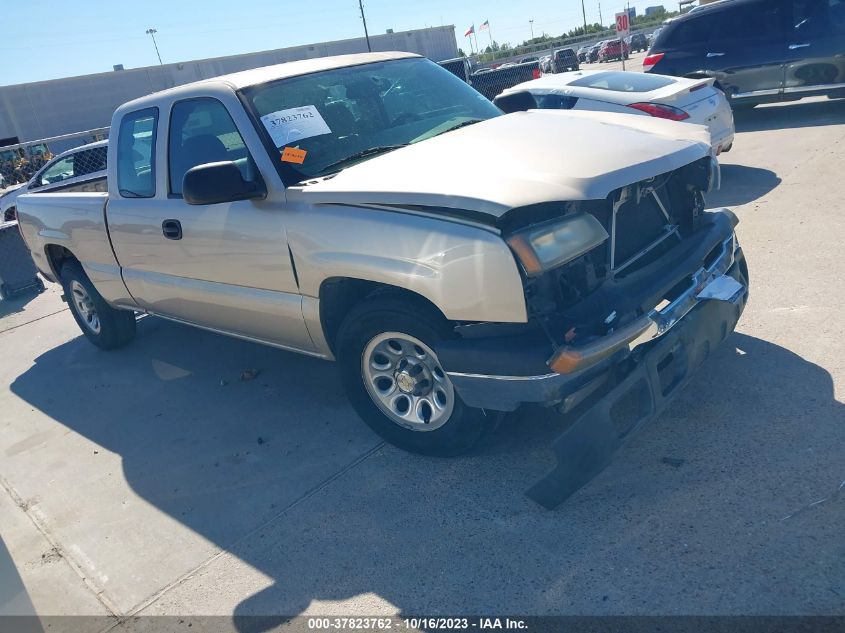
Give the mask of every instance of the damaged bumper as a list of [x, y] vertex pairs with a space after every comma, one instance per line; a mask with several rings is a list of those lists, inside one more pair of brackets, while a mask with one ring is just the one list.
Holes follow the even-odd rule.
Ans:
[[569, 373], [548, 372], [531, 375], [489, 375], [456, 371], [448, 372], [458, 393], [469, 406], [508, 411], [516, 409], [521, 403], [537, 403], [557, 406], [563, 412], [573, 411], [578, 417], [552, 445], [557, 461], [557, 467], [528, 491], [528, 496], [543, 506], [554, 508], [605, 468], [626, 437], [660, 412], [687, 382], [701, 363], [734, 329], [748, 299], [748, 274], [743, 253], [734, 236], [735, 217], [728, 213], [723, 216], [730, 219], [729, 231], [722, 226], [717, 245], [689, 278], [689, 286], [669, 303], [662, 305], [629, 324], [587, 345], [559, 350], [550, 362], [561, 354], [570, 354], [576, 370]]
[[[609, 372], [639, 349], [665, 336], [699, 306], [707, 302], [716, 301], [737, 305], [741, 296], [747, 293], [744, 258], [733, 231], [737, 219], [729, 212], [718, 212], [719, 220], [699, 248], [692, 252], [679, 268], [696, 271], [686, 275], [687, 288], [667, 304], [662, 305], [607, 335], [581, 346], [563, 346], [551, 357], [548, 341], [542, 337], [502, 337], [484, 340], [468, 338], [444, 343], [436, 350], [453, 384], [465, 403], [474, 407], [502, 411], [513, 411], [525, 402], [550, 406], [561, 405], [564, 412], [570, 411], [600, 386]], [[473, 367], [492, 367], [500, 371], [476, 372]], [[568, 369], [557, 372], [550, 369], [550, 365]]]
[[727, 274], [731, 279], [743, 285], [743, 291], [728, 301], [705, 301], [694, 308], [677, 326], [646, 348], [636, 361], [633, 370], [577, 418], [551, 446], [557, 461], [556, 468], [528, 490], [527, 495], [542, 506], [552, 508], [560, 504], [607, 466], [615, 452], [632, 432], [660, 413], [686, 384], [699, 366], [720, 343], [734, 330], [748, 297], [744, 260], [739, 250], [739, 257]]

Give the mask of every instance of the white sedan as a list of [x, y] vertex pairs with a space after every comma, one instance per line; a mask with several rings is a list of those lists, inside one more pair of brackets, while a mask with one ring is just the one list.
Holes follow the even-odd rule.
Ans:
[[[542, 109], [572, 109], [636, 114], [705, 125], [710, 133], [713, 151], [716, 155], [731, 148], [735, 134], [732, 110], [724, 94], [713, 86], [713, 79], [692, 79], [634, 72], [597, 70], [571, 72], [549, 75], [516, 85], [503, 91], [493, 102], [507, 112], [535, 107]], [[536, 105], [526, 103], [517, 93], [530, 92]]]

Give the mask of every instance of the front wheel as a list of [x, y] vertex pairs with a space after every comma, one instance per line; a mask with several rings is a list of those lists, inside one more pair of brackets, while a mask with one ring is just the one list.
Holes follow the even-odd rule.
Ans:
[[134, 312], [116, 309], [110, 306], [95, 288], [78, 261], [68, 261], [63, 266], [61, 272], [61, 281], [71, 313], [85, 336], [98, 347], [108, 350], [123, 346], [134, 338], [136, 331], [136, 324]]
[[381, 298], [365, 302], [349, 314], [341, 327], [337, 342], [338, 356], [346, 392], [358, 415], [383, 439], [409, 452], [440, 456], [454, 456], [468, 451], [483, 435], [490, 421], [482, 410], [469, 408], [461, 400], [434, 351], [436, 343], [449, 335], [448, 322], [428, 306], [401, 298]]

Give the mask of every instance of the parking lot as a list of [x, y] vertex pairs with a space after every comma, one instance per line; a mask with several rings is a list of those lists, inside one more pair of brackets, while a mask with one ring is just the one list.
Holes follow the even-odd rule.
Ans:
[[[352, 413], [334, 365], [152, 318], [141, 319], [137, 341], [121, 351], [101, 352], [83, 338], [53, 285], [42, 295], [0, 303], [0, 531], [37, 613], [113, 616], [96, 625], [104, 630], [124, 617], [139, 614], [454, 614], [458, 613], [764, 615], [841, 613], [845, 602], [845, 445], [845, 322], [840, 313], [845, 222], [842, 215], [841, 165], [845, 159], [845, 101], [815, 99], [738, 113], [735, 148], [722, 156], [722, 189], [707, 202], [734, 209], [751, 274], [751, 300], [735, 334], [712, 356], [666, 412], [631, 439], [606, 470], [555, 511], [543, 510], [522, 493], [553, 464], [548, 445], [566, 422], [545, 409], [527, 409], [510, 415], [472, 456], [448, 460], [411, 456], [382, 442]], [[639, 70], [642, 55], [634, 55], [628, 64]]]

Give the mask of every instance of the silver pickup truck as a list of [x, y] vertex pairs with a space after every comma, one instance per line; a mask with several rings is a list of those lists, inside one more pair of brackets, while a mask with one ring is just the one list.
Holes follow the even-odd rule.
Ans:
[[71, 311], [87, 338], [106, 350], [129, 343], [135, 332], [135, 313], [142, 312], [340, 363], [349, 398], [362, 419], [386, 440], [410, 451], [448, 456], [468, 450], [504, 411], [537, 402], [571, 416], [571, 424], [554, 446], [560, 467], [528, 493], [542, 504], [554, 505], [599, 471], [626, 436], [662, 408], [709, 352], [733, 330], [747, 299], [748, 270], [733, 230], [738, 220], [729, 210], [705, 211], [705, 193], [718, 184], [718, 168], [703, 127], [621, 114], [536, 110], [506, 115], [467, 85], [429, 60], [407, 53], [374, 53], [300, 61], [252, 70], [177, 87], [129, 102], [114, 113], [108, 150], [108, 192], [23, 195], [17, 202], [22, 233], [42, 274], [62, 284]]

